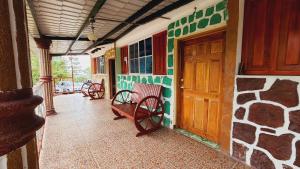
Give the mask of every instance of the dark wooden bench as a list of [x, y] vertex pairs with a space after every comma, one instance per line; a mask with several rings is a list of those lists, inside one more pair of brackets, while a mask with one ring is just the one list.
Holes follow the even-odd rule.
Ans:
[[163, 120], [164, 114], [164, 106], [161, 98], [162, 90], [162, 86], [158, 85], [151, 85], [147, 84], [135, 83], [132, 91], [128, 90], [122, 90], [117, 93], [114, 97], [111, 104], [113, 113], [117, 116], [114, 120], [120, 119], [125, 117], [129, 119], [134, 121], [135, 125], [139, 132], [136, 136], [140, 136], [154, 131], [160, 128]]

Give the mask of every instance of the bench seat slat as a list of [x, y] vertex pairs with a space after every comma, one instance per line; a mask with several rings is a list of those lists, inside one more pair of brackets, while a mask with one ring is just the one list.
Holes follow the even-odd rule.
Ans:
[[[118, 105], [113, 105], [112, 108], [113, 109], [117, 111], [122, 115], [132, 120], [134, 120], [134, 112], [137, 104], [116, 104]], [[147, 117], [147, 111], [144, 109], [139, 109], [139, 113], [137, 118], [140, 119], [146, 117]]]
[[[147, 84], [135, 83], [132, 91], [126, 90], [122, 90], [117, 93], [114, 97], [112, 101], [112, 108], [113, 112], [117, 117], [113, 119], [116, 120], [121, 119], [125, 117], [135, 122], [136, 128], [141, 132], [135, 136], [140, 136], [154, 131], [160, 128], [163, 120], [164, 114], [164, 110], [162, 98], [162, 91], [163, 87], [160, 85]], [[123, 96], [123, 93], [129, 94], [128, 100], [123, 98], [123, 101], [116, 100], [118, 97]], [[115, 104], [120, 103], [122, 104]]]

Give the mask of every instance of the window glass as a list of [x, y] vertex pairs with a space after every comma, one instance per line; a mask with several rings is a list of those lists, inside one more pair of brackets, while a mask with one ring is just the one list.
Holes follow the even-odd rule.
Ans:
[[147, 58], [146, 56], [146, 73], [152, 73], [152, 56], [148, 56]]
[[139, 67], [138, 60], [139, 59], [134, 59], [134, 64], [135, 66], [134, 73], [139, 73], [139, 68], [138, 65]]
[[130, 72], [133, 73], [134, 72], [133, 68], [134, 70], [134, 59], [130, 59]]
[[138, 55], [139, 48], [138, 47], [138, 43], [136, 43], [131, 45], [130, 45], [129, 49], [130, 59], [130, 72], [133, 73], [139, 73]]
[[134, 44], [130, 45], [129, 49], [130, 59], [130, 72], [133, 73], [139, 73], [143, 74], [147, 73], [152, 73], [152, 37], [145, 39], [138, 42]]
[[105, 72], [105, 61], [104, 56], [99, 56], [101, 57], [96, 58], [97, 66], [97, 73], [102, 74], [106, 73]]
[[152, 55], [152, 38], [150, 38], [152, 37], [148, 38], [145, 40], [146, 46], [146, 56]]
[[138, 43], [135, 43], [134, 46], [134, 52], [135, 58], [138, 58], [138, 54], [139, 48], [138, 47]]
[[139, 64], [140, 62], [140, 73], [146, 73], [145, 68], [145, 57], [138, 59], [140, 60]]
[[139, 42], [139, 57], [141, 57], [145, 56], [145, 47], [144, 40], [143, 40]]
[[131, 45], [129, 48], [129, 53], [131, 58], [134, 58], [134, 45]]

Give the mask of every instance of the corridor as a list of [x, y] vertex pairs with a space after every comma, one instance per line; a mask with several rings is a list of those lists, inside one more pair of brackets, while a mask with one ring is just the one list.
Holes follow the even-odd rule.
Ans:
[[92, 101], [83, 97], [79, 94], [73, 95], [65, 95], [54, 97], [55, 105], [58, 115], [47, 117], [45, 127], [44, 141], [40, 157], [40, 169], [65, 169], [78, 168], [83, 169], [106, 168], [180, 168], [229, 169], [245, 168], [243, 165], [233, 160], [229, 157], [198, 142], [177, 133], [173, 130], [165, 128], [146, 136], [139, 137], [135, 137], [137, 131], [133, 123], [127, 119], [113, 120], [114, 116], [110, 108], [110, 101], [106, 100], [96, 100]]

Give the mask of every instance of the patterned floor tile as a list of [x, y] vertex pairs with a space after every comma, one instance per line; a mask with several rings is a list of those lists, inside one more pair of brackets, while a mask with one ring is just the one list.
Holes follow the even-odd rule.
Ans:
[[163, 128], [151, 134], [140, 137], [136, 137], [137, 131], [133, 122], [126, 119], [113, 120], [114, 116], [110, 108], [110, 101], [106, 100], [90, 100], [78, 94], [73, 95], [64, 95], [55, 97], [55, 105], [58, 115], [47, 117], [45, 127], [45, 133], [40, 158], [40, 169], [95, 169], [99, 168], [126, 169], [139, 169], [143, 168], [156, 169], [171, 169], [175, 168], [194, 169], [216, 169], [220, 168], [229, 169], [243, 169], [244, 165], [235, 161], [229, 157], [201, 143], [167, 128]]

